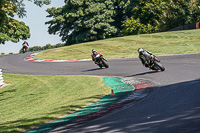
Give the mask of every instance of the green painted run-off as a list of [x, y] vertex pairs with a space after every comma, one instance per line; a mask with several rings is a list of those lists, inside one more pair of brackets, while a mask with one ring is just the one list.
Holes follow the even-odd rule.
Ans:
[[95, 113], [99, 111], [104, 110], [112, 105], [117, 103], [128, 96], [128, 95], [132, 94], [132, 92], [136, 89], [131, 85], [129, 85], [121, 81], [122, 78], [118, 77], [105, 77], [104, 80], [104, 84], [111, 87], [113, 90], [115, 94], [116, 95], [107, 95], [103, 97], [103, 98], [88, 106], [77, 111], [62, 118], [56, 120], [50, 123], [48, 123], [46, 124], [33, 129], [25, 132], [26, 133], [40, 133], [47, 132], [56, 128], [62, 126], [72, 123], [76, 122], [77, 120], [86, 118]]

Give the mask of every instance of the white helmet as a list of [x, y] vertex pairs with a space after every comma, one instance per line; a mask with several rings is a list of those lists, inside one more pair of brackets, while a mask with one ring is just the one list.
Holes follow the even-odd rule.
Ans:
[[140, 47], [138, 50], [139, 53], [143, 51], [142, 47], [141, 49]]
[[98, 55], [98, 52], [94, 49], [92, 49], [93, 56], [94, 55]]

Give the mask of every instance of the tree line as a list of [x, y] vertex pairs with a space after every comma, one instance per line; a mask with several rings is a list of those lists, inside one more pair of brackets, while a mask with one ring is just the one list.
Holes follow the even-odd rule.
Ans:
[[[47, 17], [52, 19], [44, 24], [49, 25], [48, 30], [49, 34], [58, 34], [63, 42], [65, 42], [65, 45], [70, 45], [78, 43], [91, 41], [114, 37], [122, 36], [139, 34], [152, 33], [164, 31], [183, 25], [199, 21], [200, 19], [200, 0], [64, 0], [66, 4], [61, 7], [57, 8], [53, 7], [46, 10], [48, 14]], [[13, 18], [15, 12], [20, 16], [25, 16], [25, 11], [23, 7], [23, 0], [1, 0], [0, 5], [0, 44], [9, 41], [18, 42], [20, 39], [25, 40], [30, 37], [29, 28], [23, 22], [19, 22]], [[51, 0], [34, 0], [34, 3], [40, 6], [44, 4], [49, 4]]]

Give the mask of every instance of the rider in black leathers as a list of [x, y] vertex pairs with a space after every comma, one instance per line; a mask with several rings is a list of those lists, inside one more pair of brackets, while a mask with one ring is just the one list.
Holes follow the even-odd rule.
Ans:
[[139, 58], [144, 66], [146, 67], [150, 67], [149, 66], [151, 63], [151, 61], [153, 57], [152, 53], [146, 50], [144, 50], [141, 48], [138, 49], [139, 57]]
[[29, 45], [25, 40], [24, 43], [21, 45], [24, 46], [26, 44], [28, 47]]

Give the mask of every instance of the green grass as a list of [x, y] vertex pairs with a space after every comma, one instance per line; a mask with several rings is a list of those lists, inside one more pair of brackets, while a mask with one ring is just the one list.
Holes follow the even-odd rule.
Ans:
[[196, 53], [200, 52], [200, 29], [195, 29], [197, 30], [176, 31], [170, 32], [166, 32], [150, 34], [135, 35], [122, 37], [113, 38], [102, 40], [72, 45], [40, 52], [35, 58], [46, 59], [68, 60], [69, 59], [90, 59], [91, 57], [91, 50], [94, 48], [105, 56], [105, 58], [111, 59], [112, 58], [117, 58], [136, 57], [138, 56], [137, 49], [141, 47], [142, 48], [146, 49], [152, 52], [156, 55], [181, 54], [192, 53]]
[[57, 76], [25, 75], [18, 75], [4, 74], [4, 80], [11, 85], [9, 85], [1, 89], [0, 90], [0, 133], [10, 132], [14, 133], [18, 132], [22, 132], [26, 130], [37, 126], [51, 121], [73, 112], [78, 109], [85, 106], [110, 93], [110, 87], [103, 84], [103, 77], [81, 76]]

